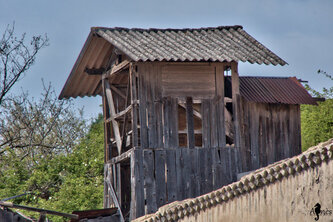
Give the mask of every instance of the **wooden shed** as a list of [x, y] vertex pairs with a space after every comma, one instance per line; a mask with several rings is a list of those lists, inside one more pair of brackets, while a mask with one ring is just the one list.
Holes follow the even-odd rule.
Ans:
[[92, 29], [59, 97], [64, 98], [102, 95], [105, 129], [105, 190], [104, 207], [120, 206], [126, 220], [154, 212], [161, 206], [167, 203], [204, 194], [236, 180], [239, 173], [256, 169], [284, 158], [301, 153], [300, 122], [300, 104], [315, 104], [315, 102], [295, 77], [238, 77], [238, 61], [262, 64], [285, 65], [284, 61], [252, 37], [239, 26], [222, 26], [213, 28], [187, 29], [142, 29], [108, 28], [97, 27]]

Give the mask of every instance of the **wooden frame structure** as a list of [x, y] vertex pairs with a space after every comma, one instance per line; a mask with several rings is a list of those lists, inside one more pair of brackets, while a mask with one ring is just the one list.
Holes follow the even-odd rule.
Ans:
[[[125, 61], [111, 61], [110, 69], [102, 74], [104, 120], [105, 124], [105, 177], [113, 183], [105, 185], [105, 207], [110, 207], [112, 203], [119, 202], [125, 214], [131, 211], [131, 218], [135, 218], [149, 212], [154, 212], [157, 208], [168, 202], [202, 194], [236, 179], [237, 173], [241, 171], [237, 146], [240, 143], [235, 136], [235, 144], [226, 149], [225, 123], [224, 116], [225, 102], [235, 101], [237, 96], [224, 100], [224, 70], [231, 68], [234, 86], [239, 87], [238, 80], [237, 63], [233, 62], [229, 63], [170, 63], [162, 62], [136, 63]], [[198, 174], [191, 176], [191, 158], [195, 158], [197, 162], [193, 169], [197, 168]], [[170, 190], [174, 182], [185, 189], [177, 193], [176, 189]], [[115, 77], [121, 79], [118, 85], [110, 84], [109, 79]], [[227, 158], [227, 165], [221, 165], [221, 155]], [[197, 188], [188, 186], [196, 181], [200, 183]], [[131, 183], [131, 187], [124, 188], [124, 180]], [[185, 92], [180, 89], [181, 84], [187, 84]], [[110, 189], [115, 191], [116, 197], [110, 197]], [[222, 167], [226, 168], [223, 172], [229, 174], [228, 178], [222, 175]], [[233, 88], [233, 94], [239, 93], [239, 89]], [[193, 81], [189, 81], [194, 73], [196, 77]], [[212, 168], [206, 169], [212, 160]], [[233, 109], [237, 111], [238, 107], [233, 105]], [[205, 81], [209, 75], [209, 84]], [[119, 58], [115, 54], [112, 58]], [[240, 131], [235, 131], [236, 136]], [[231, 166], [238, 165], [235, 169]], [[179, 163], [184, 167], [178, 167]], [[200, 175], [200, 169], [204, 170]], [[156, 196], [161, 197], [157, 201]], [[183, 171], [183, 176], [179, 173]]]
[[[259, 105], [246, 101], [241, 97], [239, 87], [239, 78], [236, 62], [215, 63], [139, 62], [118, 61], [111, 69], [120, 71], [102, 75], [105, 125], [105, 151], [106, 155], [105, 174], [108, 183], [105, 189], [105, 207], [109, 207], [118, 201], [126, 218], [135, 218], [155, 211], [164, 204], [204, 194], [225, 185], [236, 181], [239, 173], [256, 169], [279, 160], [299, 153], [299, 106], [282, 105]], [[128, 85], [125, 88], [110, 84], [108, 80], [112, 75], [116, 75], [124, 81], [121, 85]], [[231, 94], [225, 95], [226, 87], [225, 81], [227, 70], [231, 73]], [[226, 131], [231, 133], [233, 144], [228, 144]], [[293, 138], [284, 136], [288, 130], [298, 137]], [[226, 108], [228, 103], [232, 106], [231, 112]], [[110, 189], [114, 190], [115, 196], [110, 196]], [[229, 125], [227, 119], [225, 114], [229, 115]], [[270, 117], [266, 115], [273, 112]], [[269, 152], [264, 148], [269, 147]]]

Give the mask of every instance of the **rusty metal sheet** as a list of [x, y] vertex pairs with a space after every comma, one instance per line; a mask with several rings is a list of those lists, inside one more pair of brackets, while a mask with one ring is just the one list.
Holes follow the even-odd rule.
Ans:
[[298, 81], [295, 77], [240, 77], [240, 93], [246, 100], [255, 102], [270, 103], [293, 104], [310, 104], [315, 105], [316, 103], [312, 97], [302, 85]]

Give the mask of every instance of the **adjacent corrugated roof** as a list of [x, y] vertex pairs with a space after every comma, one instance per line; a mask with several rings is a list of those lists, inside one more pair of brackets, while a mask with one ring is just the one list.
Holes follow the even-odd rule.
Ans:
[[270, 103], [293, 104], [307, 104], [316, 105], [317, 103], [302, 85], [298, 81], [296, 77], [259, 77], [241, 76], [240, 79], [240, 93], [246, 100], [255, 102]]
[[105, 222], [120, 221], [119, 213], [117, 208], [108, 208], [104, 209], [87, 210], [83, 211], [75, 211], [71, 213], [79, 216], [79, 219], [71, 219], [71, 222]]
[[126, 54], [134, 61], [214, 61], [225, 62], [238, 61], [262, 64], [284, 65], [287, 63], [272, 52], [243, 30], [242, 26], [220, 26], [213, 28], [183, 29], [139, 29], [135, 28], [131, 29], [123, 28], [92, 28], [93, 31], [108, 41], [117, 48]]

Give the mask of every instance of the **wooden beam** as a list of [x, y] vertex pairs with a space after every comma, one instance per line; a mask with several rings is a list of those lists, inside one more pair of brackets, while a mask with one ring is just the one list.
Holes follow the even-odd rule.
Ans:
[[232, 99], [228, 97], [224, 97], [224, 104], [228, 103], [232, 103]]
[[194, 131], [194, 127], [193, 110], [193, 102], [192, 97], [187, 97], [186, 100], [186, 111], [187, 135], [187, 144], [189, 148], [194, 148], [195, 144]]
[[239, 95], [239, 82], [238, 65], [236, 62], [232, 62], [231, 64], [232, 90], [232, 95], [233, 109], [234, 129], [234, 139], [235, 147], [238, 148], [240, 147], [240, 119], [238, 106], [237, 102], [237, 95]]
[[100, 68], [91, 68], [91, 69], [86, 67], [84, 71], [86, 74], [91, 75], [101, 75], [106, 71], [104, 67]]
[[107, 119], [106, 120], [107, 123], [112, 121], [113, 120], [114, 120], [124, 115], [129, 112], [132, 108], [132, 105], [129, 105], [126, 109], [119, 112], [114, 115], [113, 115]]
[[27, 210], [28, 211], [40, 212], [46, 214], [55, 215], [69, 218], [74, 219], [79, 219], [79, 216], [75, 214], [71, 214], [54, 211], [45, 209], [38, 208], [21, 205], [14, 204], [11, 202], [4, 202], [0, 201], [0, 206], [11, 208]]
[[124, 60], [124, 61], [116, 65], [113, 65], [111, 69], [107, 71], [105, 75], [104, 74], [103, 78], [109, 78], [114, 75], [117, 74], [126, 69], [129, 68], [130, 62], [128, 60]]
[[144, 189], [144, 179], [143, 158], [143, 149], [134, 149], [132, 155], [130, 159], [131, 179], [131, 196], [130, 217], [130, 221], [134, 220], [134, 219], [144, 215], [145, 206]]
[[[127, 117], [126, 112], [124, 116], [123, 115], [123, 120], [122, 137], [122, 148], [125, 149], [127, 144], [126, 143], [127, 138], [126, 131], [127, 121]], [[127, 106], [129, 101], [130, 101], [130, 76], [128, 73], [128, 81], [126, 93], [125, 106]], [[130, 104], [130, 107], [132, 107], [132, 104]]]
[[127, 60], [122, 61], [120, 64], [119, 64], [115, 66], [113, 66], [110, 74], [111, 75], [118, 73], [129, 67], [130, 62]]
[[[105, 90], [106, 98], [108, 102], [110, 113], [111, 117], [112, 117], [116, 115], [114, 103], [111, 89], [109, 84], [108, 81], [105, 81]], [[111, 121], [112, 123], [114, 134], [117, 145], [118, 151], [118, 155], [121, 154], [121, 139], [120, 135], [119, 126], [118, 122], [113, 118]]]
[[123, 153], [118, 156], [113, 158], [106, 163], [110, 164], [113, 164], [121, 162], [130, 158], [132, 154], [132, 153], [135, 148], [131, 148], [131, 149]]
[[110, 85], [111, 89], [116, 92], [119, 96], [126, 100], [126, 97], [119, 89], [112, 85]]
[[[225, 66], [222, 64], [218, 64], [217, 63], [215, 72], [216, 76], [216, 95], [218, 99], [219, 97], [216, 108], [217, 110], [217, 114], [216, 119], [217, 119], [218, 137], [218, 147], [225, 147], [226, 142], [225, 117], [225, 105], [228, 100], [228, 98], [224, 96], [225, 87], [224, 78], [224, 72]], [[230, 102], [233, 102], [230, 98]]]
[[[202, 119], [202, 117], [201, 113], [193, 109], [193, 115], [199, 118], [200, 119]], [[182, 103], [179, 103], [179, 107], [180, 106], [186, 110], [186, 105]]]
[[102, 83], [103, 92], [102, 95], [103, 108], [104, 124], [104, 162], [108, 162], [107, 161], [109, 158], [110, 154], [109, 145], [111, 141], [111, 124], [106, 121], [110, 116], [109, 107], [105, 92], [105, 81], [103, 78]]
[[137, 89], [136, 72], [132, 63], [131, 62], [129, 70], [130, 80], [130, 86], [131, 102], [132, 106], [131, 113], [132, 132], [132, 144], [135, 148], [136, 147], [138, 146], [138, 128], [137, 124], [138, 120], [137, 106], [138, 108], [137, 97]]
[[109, 190], [108, 188], [111, 198], [112, 196], [113, 201], [115, 204], [115, 205], [118, 209], [120, 216], [120, 220], [121, 222], [125, 222], [121, 209], [121, 207], [120, 207], [118, 199], [111, 183], [110, 182], [109, 178], [106, 178], [106, 182], [108, 186]]
[[[179, 130], [178, 133], [181, 134], [187, 134], [187, 129], [183, 130]], [[196, 130], [194, 130], [194, 134], [202, 134], [202, 130], [200, 129]]]

